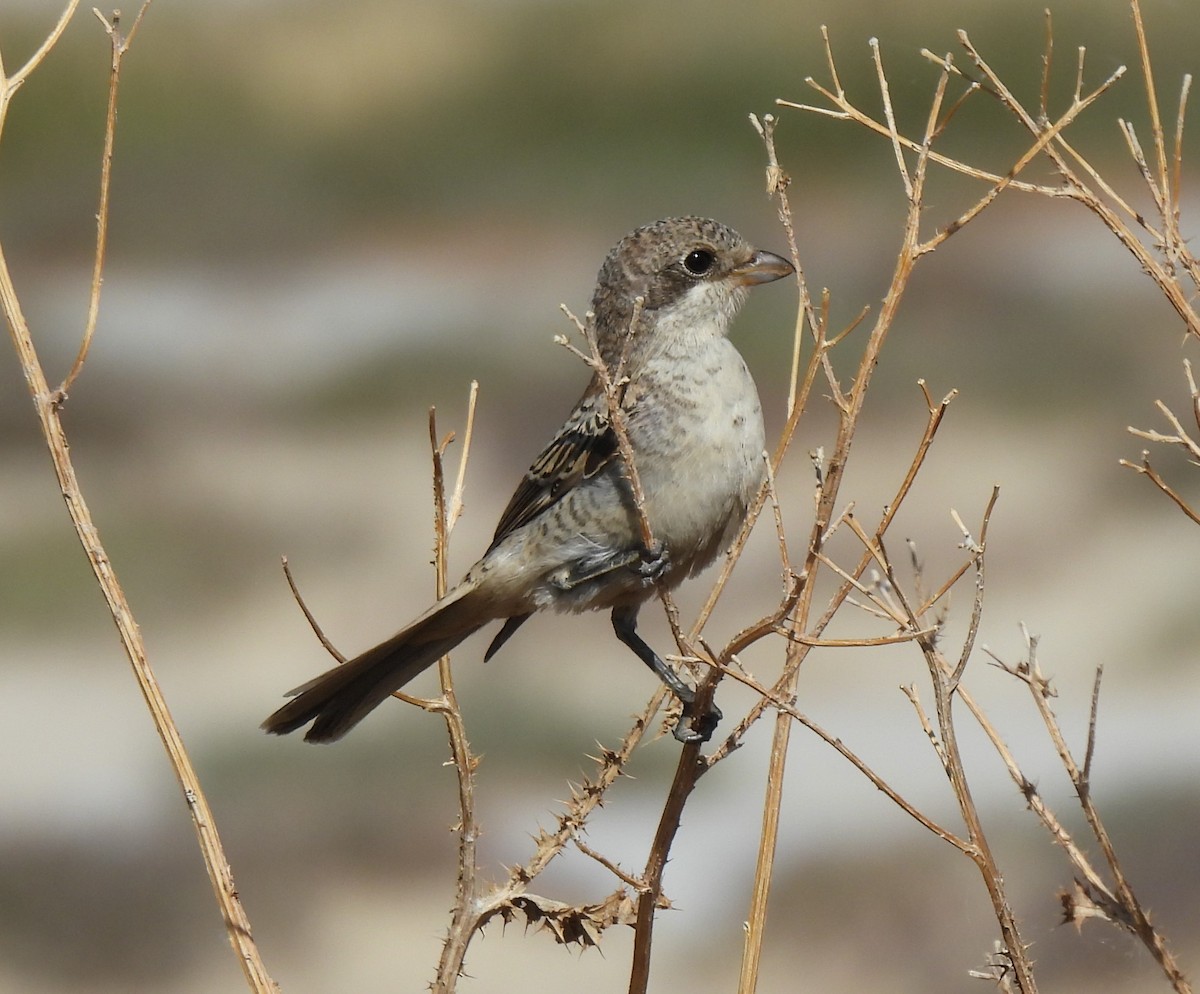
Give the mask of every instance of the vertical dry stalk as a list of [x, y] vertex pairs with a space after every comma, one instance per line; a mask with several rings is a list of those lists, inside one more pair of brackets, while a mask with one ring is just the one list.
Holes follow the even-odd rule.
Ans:
[[[470, 750], [465, 724], [454, 690], [448, 658], [439, 662], [443, 696], [427, 701], [404, 698], [428, 710], [443, 714], [459, 788], [457, 884], [451, 918], [432, 988], [438, 994], [451, 994], [457, 987], [472, 940], [492, 918], [522, 916], [528, 924], [551, 931], [560, 942], [595, 946], [600, 932], [611, 925], [630, 921], [632, 917], [623, 889], [601, 902], [589, 905], [571, 906], [529, 893], [528, 886], [572, 840], [626, 883], [644, 892], [645, 884], [623, 873], [611, 862], [579, 841], [576, 835], [621, 772], [666, 693], [659, 691], [617, 750], [603, 750], [596, 778], [584, 781], [574, 792], [567, 811], [560, 816], [558, 831], [538, 834], [535, 856], [523, 866], [514, 867], [506, 884], [488, 888], [481, 882], [477, 862], [478, 823], [474, 804], [475, 774], [478, 762]], [[477, 395], [477, 384], [473, 383], [468, 407], [467, 424], [457, 479], [451, 495], [447, 498], [444, 473], [444, 454], [453, 437], [452, 433], [439, 441], [434, 411], [430, 410], [429, 427], [432, 457], [437, 591], [439, 598], [445, 595], [448, 540], [461, 508]]]
[[[1200, 287], [1200, 267], [1178, 233], [1184, 111], [1191, 77], [1184, 78], [1176, 123], [1173, 155], [1168, 153], [1139, 3], [1131, 0], [1154, 142], [1152, 163], [1143, 153], [1131, 124], [1119, 122], [1129, 150], [1157, 208], [1161, 223], [1158, 228], [1134, 210], [1062, 136], [1068, 126], [1123, 76], [1122, 67], [1087, 95], [1083, 90], [1083, 49], [1078, 63], [1074, 96], [1066, 113], [1051, 123], [1046, 107], [1053, 41], [1048, 18], [1039, 115], [1027, 112], [962, 31], [958, 37], [986, 83], [972, 82], [940, 122], [936, 108], [949, 75], [963, 76], [949, 58], [923, 53], [939, 65], [943, 73], [922, 141], [914, 141], [898, 134], [877, 47], [872, 43], [884, 109], [881, 121], [856, 108], [844, 92], [825, 33], [831, 88], [807, 81], [833, 105], [830, 109], [780, 101], [784, 105], [859, 124], [889, 139], [911, 207], [918, 206], [927, 161], [988, 182], [991, 188], [971, 208], [924, 242], [918, 242], [912, 213], [903, 251], [913, 259], [932, 250], [993, 203], [1005, 188], [1046, 196], [1073, 198], [1095, 213], [1149, 274], [1194, 335], [1200, 332], [1190, 299]], [[866, 596], [880, 616], [891, 618], [923, 646], [934, 690], [936, 727], [925, 714], [913, 689], [907, 690], [922, 724], [947, 772], [967, 831], [965, 840], [943, 835], [978, 864], [1004, 937], [999, 956], [984, 973], [1007, 989], [1036, 990], [1033, 974], [971, 796], [954, 731], [953, 700], [958, 695], [988, 734], [1023, 793], [1085, 879], [1083, 894], [1110, 917], [1123, 923], [1145, 943], [1176, 990], [1191, 991], [1161, 935], [1154, 930], [1123, 875], [1090, 796], [1088, 774], [1094, 741], [1094, 717], [1084, 769], [1079, 770], [1066, 747], [1045, 699], [1044, 681], [1027, 666], [1017, 672], [1028, 683], [1117, 884], [1109, 891], [1023, 775], [983, 712], [959, 684], [972, 649], [982, 603], [984, 537], [992, 509], [989, 503], [978, 543], [963, 529], [975, 565], [976, 589], [971, 625], [958, 662], [953, 666], [941, 656], [923, 616], [966, 571], [960, 569], [931, 599], [914, 609], [901, 589], [883, 543], [885, 521], [872, 540], [849, 516], [842, 516], [868, 548], [857, 571], [843, 572], [820, 553], [817, 532], [810, 546], [810, 570], [817, 563], [830, 567]], [[983, 90], [1001, 102], [1031, 135], [1033, 142], [1005, 173], [997, 173], [935, 153], [929, 146], [969, 95]], [[1172, 435], [1130, 430], [1152, 441], [1179, 446], [1193, 456], [1200, 447], [1162, 402], [1158, 405], [1176, 432]], [[1019, 181], [1017, 175], [1037, 156], [1047, 156], [1064, 181], [1060, 187]], [[886, 598], [857, 583], [865, 561], [873, 558], [888, 579]], [[1142, 465], [1124, 464], [1145, 474], [1193, 520], [1200, 520], [1187, 502], [1162, 481], [1143, 453]], [[801, 637], [792, 632], [794, 657], [803, 658], [807, 646], [819, 643], [820, 622]], [[781, 769], [772, 766], [764, 840], [770, 829], [769, 808], [778, 795]], [[843, 466], [835, 454], [830, 473], [818, 480], [822, 499]], [[832, 383], [845, 428], [855, 392], [843, 396]], [[753, 990], [757, 964], [744, 962], [741, 991]], [[752, 914], [746, 960], [757, 956], [755, 934], [761, 920]], [[908, 175], [905, 149], [919, 153], [915, 180]], [[1194, 413], [1200, 428], [1200, 401], [1188, 368]], [[756, 877], [754, 912], [766, 896]], [[806, 601], [801, 598], [795, 618], [802, 621]], [[760, 853], [759, 877], [770, 868]], [[903, 264], [892, 287], [902, 287]]]
[[[79, 354], [71, 370], [59, 388], [51, 391], [19, 302], [5, 255], [0, 249], [0, 300], [71, 520], [111, 612], [140, 689], [183, 793], [226, 929], [250, 989], [266, 994], [278, 989], [270, 977], [252, 937], [250, 924], [240, 901], [209, 805], [147, 658], [140, 631], [91, 516], [74, 469], [59, 411], [66, 398], [66, 391], [82, 370], [97, 321], [109, 207], [108, 196], [121, 62], [150, 3], [145, 0], [127, 36], [120, 31], [116, 14], [111, 22], [101, 19], [113, 45], [94, 268], [87, 320]], [[0, 126], [15, 92], [52, 49], [78, 5], [72, 1], [46, 42], [23, 68], [12, 77], [5, 76], [0, 65]]]
[[[699, 761], [700, 742], [689, 742], [683, 746], [675, 777], [641, 878], [636, 907], [635, 933], [629, 994], [643, 994], [648, 989], [655, 913], [661, 901], [663, 877], [672, 839], [677, 831], [683, 807], [705, 766]], [[608, 412], [632, 495], [632, 503], [639, 522], [642, 544], [647, 549], [654, 549], [654, 538], [645, 510], [645, 499], [625, 421], [623, 401], [626, 352], [619, 355], [614, 369], [610, 370], [600, 350], [590, 315], [584, 323], [568, 312], [568, 316], [588, 341], [590, 356], [573, 350], [583, 358], [598, 378], [606, 397]], [[667, 590], [660, 588], [659, 594], [676, 640], [685, 656], [693, 656], [693, 649], [681, 630], [673, 600]], [[705, 679], [697, 689], [696, 703], [697, 713], [704, 713], [711, 701], [715, 681]], [[626, 345], [630, 344], [645, 301], [640, 297], [635, 299]]]
[[[932, 248], [920, 242], [920, 223], [927, 172], [933, 140], [944, 125], [941, 114], [950, 73], [946, 67], [938, 78], [913, 171], [909, 172], [897, 128], [878, 44], [872, 42], [872, 52], [888, 124], [882, 131], [890, 138], [909, 205], [902, 242], [892, 280], [848, 394], [841, 391], [826, 357], [822, 356], [829, 386], [839, 411], [839, 429], [832, 458], [823, 466], [818, 485], [817, 510], [803, 574], [810, 579], [793, 613], [792, 622], [796, 630], [806, 631], [811, 607], [812, 576], [822, 563], [822, 552], [872, 374], [918, 258]], [[777, 714], [769, 767], [762, 828], [739, 984], [740, 994], [756, 991], [778, 831], [786, 756], [792, 720], [782, 709]], [[771, 691], [786, 702], [794, 700], [799, 669], [811, 646], [795, 640], [789, 644], [783, 677]], [[825, 39], [834, 92], [821, 91], [846, 104], [826, 32]], [[830, 604], [823, 620], [826, 624], [854, 586], [848, 580]], [[790, 229], [790, 211], [784, 183], [779, 185], [780, 210]], [[763, 131], [769, 162], [776, 162], [772, 130]], [[898, 498], [902, 499], [920, 462], [916, 461]], [[1020, 948], [1014, 925], [1009, 944]], [[854, 576], [859, 576], [869, 561], [865, 556]], [[886, 519], [876, 536], [879, 541], [887, 525]], [[894, 515], [900, 500], [892, 503], [890, 513]], [[931, 441], [936, 422], [927, 437]], [[928, 446], [919, 449], [920, 459]]]
[[[443, 657], [438, 663], [442, 697], [429, 708], [443, 714], [458, 785], [459, 816], [457, 823], [458, 846], [456, 895], [452, 915], [432, 989], [437, 994], [451, 994], [456, 988], [475, 925], [473, 918], [478, 890], [477, 875], [477, 853], [478, 829], [474, 807], [475, 772], [479, 761], [471, 753], [464, 720], [454, 689], [449, 657]], [[443, 455], [453, 439], [453, 433], [438, 443], [435, 409], [429, 410], [429, 427], [433, 473], [433, 507], [434, 511], [436, 595], [439, 600], [446, 595], [447, 583], [446, 575], [449, 537], [461, 507], [478, 391], [478, 383], [472, 383], [463, 449], [451, 503], [448, 508], [445, 489]]]

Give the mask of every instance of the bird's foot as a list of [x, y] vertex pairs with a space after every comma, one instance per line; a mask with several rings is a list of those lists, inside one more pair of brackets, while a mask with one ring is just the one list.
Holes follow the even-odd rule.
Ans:
[[649, 547], [645, 547], [639, 550], [639, 558], [629, 566], [642, 580], [645, 586], [651, 586], [659, 581], [665, 574], [671, 565], [669, 553], [664, 544], [656, 540]]
[[707, 712], [701, 715], [695, 714], [695, 702], [685, 702], [681, 715], [673, 730], [673, 736], [683, 744], [695, 742], [700, 743], [708, 742], [723, 716], [722, 712], [714, 703], [710, 704]]
[[546, 578], [547, 582], [560, 591], [568, 592], [586, 583], [601, 579], [619, 570], [630, 569], [642, 582], [643, 586], [649, 587], [658, 581], [670, 566], [669, 554], [661, 543], [655, 542], [651, 548], [629, 548], [613, 553], [604, 553], [593, 558], [584, 558], [566, 565], [548, 574]]

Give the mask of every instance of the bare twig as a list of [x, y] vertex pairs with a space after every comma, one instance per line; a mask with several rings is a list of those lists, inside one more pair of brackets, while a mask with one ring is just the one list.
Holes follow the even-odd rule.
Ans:
[[[1042, 672], [1037, 657], [1038, 639], [1026, 632], [1026, 659], [1014, 667], [1001, 663], [1002, 668], [1025, 684], [1073, 787], [1089, 827], [1100, 848], [1113, 881], [1110, 888], [1057, 820], [1040, 801], [1036, 789], [1020, 771], [1007, 749], [997, 745], [998, 738], [988, 722], [979, 722], [1005, 761], [1013, 778], [1034, 810], [1069, 857], [1081, 879], [1077, 878], [1078, 895], [1062, 895], [1068, 921], [1079, 923], [1083, 917], [1104, 917], [1126, 928], [1142, 942], [1157, 962], [1178, 994], [1190, 994], [1192, 989], [1169, 948], [1165, 938], [1153, 925], [1147, 911], [1137, 898], [1119, 862], [1113, 844], [1092, 797], [1091, 786], [1091, 764], [1095, 741], [1100, 675], [1099, 670], [1093, 687], [1085, 759], [1082, 769], [1076, 762], [1050, 704], [1049, 681]], [[964, 693], [963, 698], [978, 720], [980, 715], [975, 704]]]
[[[1174, 277], [1169, 262], [1156, 257], [1153, 250], [1142, 242], [1118, 213], [1086, 184], [1083, 178], [1072, 169], [1064, 154], [1081, 163], [1086, 161], [1057, 134], [1054, 141], [1043, 149], [1065, 182], [1065, 194], [1081, 203], [1097, 216], [1151, 277], [1182, 319], [1191, 334], [1200, 336], [1200, 321], [1189, 297]], [[964, 32], [959, 32], [959, 39], [977, 67], [985, 76], [1001, 101], [1036, 138], [1042, 133], [1041, 127], [978, 52]], [[1137, 0], [1131, 0], [1144, 70], [1149, 58], [1144, 45], [1144, 28]], [[1160, 141], [1161, 130], [1151, 76], [1147, 76], [1148, 100], [1154, 107], [1152, 118], [1156, 144]], [[1121, 66], [1087, 99], [1089, 103], [1114, 84], [1124, 72]], [[1163, 236], [1151, 228], [1139, 214], [1120, 202], [1128, 214], [1161, 243]], [[1167, 182], [1165, 163], [1159, 171], [1160, 195]], [[1115, 200], [1111, 188], [1105, 185], [1101, 192]], [[1185, 247], [1177, 246], [1170, 251], [1187, 254]], [[1089, 177], [1096, 180], [1097, 174], [1087, 166]]]
[[346, 658], [332, 643], [325, 634], [322, 628], [309, 608], [300, 592], [293, 576], [287, 556], [282, 556], [281, 563], [287, 583], [294, 599], [304, 615], [317, 639], [330, 655], [340, 664], [346, 662]]
[[1038, 120], [1043, 124], [1049, 121], [1049, 94], [1054, 43], [1052, 13], [1047, 8], [1044, 13], [1045, 21], [1045, 46], [1043, 55]]
[[1103, 666], [1098, 666], [1094, 680], [1089, 717], [1087, 742], [1085, 752], [1085, 757], [1080, 780], [1082, 787], [1085, 791], [1090, 791], [1092, 764], [1095, 750], [1099, 695], [1103, 672]]
[[[968, 854], [978, 868], [992, 903], [994, 913], [1000, 927], [1004, 953], [1012, 969], [1014, 986], [1025, 994], [1034, 994], [1037, 989], [1030, 960], [1004, 886], [1004, 878], [992, 853], [970, 788], [958, 743], [953, 714], [953, 698], [961, 695], [960, 679], [974, 641], [984, 596], [984, 557], [988, 527], [998, 493], [995, 488], [984, 514], [978, 542], [968, 541], [976, 567], [977, 578], [972, 619], [960, 661], [953, 668], [930, 640], [922, 643], [933, 686], [938, 736], [934, 737], [926, 722], [927, 731], [945, 768], [967, 830]], [[918, 623], [891, 571], [889, 558], [889, 576], [913, 626]]]
[[[1174, 430], [1174, 434], [1164, 434], [1156, 431], [1139, 429], [1131, 427], [1127, 429], [1131, 434], [1149, 441], [1181, 449], [1193, 465], [1200, 465], [1200, 440], [1192, 436], [1172, 410], [1160, 400], [1156, 402], [1156, 406]], [[1140, 463], [1135, 463], [1122, 459], [1120, 464], [1146, 477], [1167, 496], [1195, 523], [1200, 524], [1200, 512], [1191, 506], [1190, 502], [1169, 485], [1151, 464], [1148, 450], [1143, 450]], [[1190, 361], [1185, 358], [1183, 365], [1190, 395], [1190, 405], [1193, 418], [1200, 432], [1200, 394]]]
[[1200, 512], [1193, 508], [1188, 501], [1166, 482], [1150, 463], [1148, 451], [1143, 451], [1141, 463], [1136, 464], [1126, 460], [1120, 460], [1120, 464], [1145, 476], [1168, 497], [1195, 523], [1200, 525]]
[[[286, 581], [295, 601], [302, 612], [311, 629], [323, 648], [340, 664], [346, 663], [347, 659], [327, 636], [303, 597], [296, 582], [287, 556], [282, 556], [281, 563]], [[439, 712], [445, 708], [445, 702], [441, 699], [425, 699], [410, 695], [401, 690], [393, 691], [392, 697], [425, 710]]]
[[96, 216], [97, 227], [95, 252], [87, 316], [79, 350], [70, 370], [56, 391], [55, 401], [60, 404], [64, 401], [86, 362], [97, 323], [106, 252], [111, 176], [121, 62], [128, 51], [138, 27], [152, 0], [143, 0], [128, 35], [123, 35], [120, 29], [120, 11], [114, 11], [111, 20], [107, 20], [96, 9], [92, 10], [103, 25], [111, 43], [111, 57], [108, 99], [101, 166], [99, 205]]
[[[478, 760], [472, 753], [454, 687], [449, 657], [443, 656], [438, 663], [443, 705], [439, 710], [445, 722], [458, 789], [457, 860], [456, 893], [449, 926], [432, 989], [437, 994], [451, 994], [456, 988], [469, 945], [479, 925], [477, 905], [479, 892], [477, 850], [478, 834], [474, 802], [475, 776]], [[435, 409], [429, 410], [429, 429], [433, 475], [433, 508], [434, 512], [436, 593], [439, 600], [446, 595], [448, 546], [450, 535], [458, 515], [447, 512], [443, 457], [453, 435], [438, 443]], [[455, 490], [460, 509], [477, 388], [472, 384], [468, 412], [468, 429]]]
[[[1144, 87], [1155, 143], [1157, 174], [1157, 186], [1168, 199], [1170, 195], [1170, 186], [1168, 180], [1168, 163], [1163, 130], [1159, 114], [1158, 101], [1144, 23], [1141, 13], [1139, 0], [1131, 0], [1131, 5], [1143, 76]], [[1169, 203], [1166, 214], [1170, 213]]]
[[464, 431], [461, 454], [455, 483], [448, 505], [446, 527], [448, 532], [452, 530], [462, 512], [464, 505], [463, 496], [467, 464], [470, 453], [479, 388], [478, 381], [472, 380], [469, 393], [466, 425]]
[[603, 866], [636, 892], [643, 893], [649, 889], [644, 881], [628, 873], [607, 857], [592, 848], [577, 836], [572, 840], [579, 851]]
[[[833, 376], [826, 353], [819, 356], [839, 412], [839, 431], [833, 454], [818, 483], [817, 510], [802, 575], [809, 577], [821, 561], [822, 547], [839, 490], [868, 385], [916, 259], [920, 211], [930, 147], [944, 98], [947, 73], [943, 73], [934, 92], [926, 132], [911, 176], [904, 161], [894, 120], [886, 131], [895, 140], [893, 145], [909, 202], [903, 242], [891, 284], [868, 340], [850, 394], [843, 394]], [[782, 710], [775, 721], [753, 895], [748, 920], [739, 985], [739, 994], [749, 994], [756, 988], [778, 832], [778, 823], [791, 721]], [[794, 699], [795, 680], [809, 647], [789, 640], [784, 672], [771, 694], [786, 703]], [[795, 630], [805, 630], [814, 586], [809, 581], [804, 588], [793, 611]], [[709, 760], [710, 764], [719, 760], [756, 717], [754, 708]], [[826, 35], [823, 31], [836, 94], [830, 96], [847, 107]], [[877, 72], [886, 107], [889, 103], [881, 58], [876, 54]], [[790, 211], [785, 190], [778, 190], [781, 214], [788, 216]], [[834, 600], [840, 605], [853, 586], [845, 583]], [[774, 139], [769, 131], [762, 136], [769, 149]], [[832, 603], [825, 616], [825, 624], [836, 608]]]
[[563, 305], [562, 309], [588, 343], [590, 354], [585, 354], [560, 337], [559, 342], [585, 361], [597, 378], [605, 395], [609, 419], [615, 435], [624, 472], [630, 485], [632, 500], [643, 546], [650, 550], [654, 544], [651, 527], [645, 511], [645, 496], [635, 462], [632, 445], [629, 439], [623, 403], [625, 380], [625, 369], [629, 349], [644, 306], [644, 299], [639, 297], [634, 300], [633, 312], [624, 340], [622, 350], [611, 370], [601, 353], [591, 314], [582, 322]]
[[[793, 337], [793, 345], [787, 405], [786, 409], [790, 422], [798, 404], [803, 409], [806, 398], [798, 395], [797, 389], [800, 381], [800, 368], [805, 324], [812, 330], [817, 346], [816, 351], [821, 351], [819, 328], [824, 328], [824, 322], [817, 321], [801, 261], [791, 217], [781, 201], [779, 216], [784, 228], [800, 298]], [[763, 141], [767, 157], [766, 177], [766, 192], [770, 198], [783, 195], [792, 181], [779, 162], [773, 138], [777, 120], [772, 114], [766, 114], [760, 117], [752, 113], [749, 117], [752, 126]]]
[[651, 954], [655, 914], [662, 889], [663, 876], [673, 841], [678, 830], [684, 806], [707, 767], [700, 759], [700, 741], [692, 741], [684, 744], [651, 847], [649, 856], [642, 877], [646, 889], [638, 896], [633, 953], [628, 994], [646, 994], [649, 984]]
[[0, 132], [2, 132], [8, 108], [12, 98], [32, 72], [37, 69], [57, 43], [68, 26], [79, 6], [79, 0], [69, 0], [57, 23], [39, 47], [15, 74], [5, 75], [2, 56], [0, 56]]
[[615, 750], [604, 749], [598, 758], [596, 772], [581, 783], [566, 807], [557, 817], [558, 825], [553, 831], [541, 831], [535, 837], [535, 853], [527, 862], [510, 869], [508, 884], [510, 890], [519, 891], [546, 868], [575, 838], [590, 815], [602, 801], [607, 791], [620, 776], [666, 696], [666, 686], [659, 686], [643, 710], [636, 717], [630, 729]]
[[934, 751], [945, 772], [949, 775], [950, 762], [946, 754], [945, 749], [926, 711], [914, 686], [908, 683], [900, 688], [912, 705], [917, 718], [922, 730]]
[[[0, 248], [0, 300], [71, 520], [113, 617], [122, 645], [182, 791], [229, 938], [250, 989], [265, 994], [278, 990], [259, 955], [209, 804], [147, 657], [140, 630], [91, 515], [74, 468], [59, 411], [62, 392], [49, 387], [13, 283], [7, 260]], [[44, 59], [60, 36], [76, 7], [72, 2], [44, 44], [16, 76], [7, 78], [0, 89], [0, 125], [14, 92]], [[110, 81], [110, 100], [105, 132], [104, 191], [110, 170], [119, 59], [127, 51], [131, 37], [118, 42], [114, 25], [107, 25], [114, 44], [114, 67]], [[108, 201], [106, 191], [101, 198], [94, 272], [102, 272], [105, 245], [103, 234], [107, 226]], [[95, 323], [90, 318], [84, 352]], [[92, 311], [99, 284], [94, 280]], [[142, 5], [135, 27], [148, 3]]]

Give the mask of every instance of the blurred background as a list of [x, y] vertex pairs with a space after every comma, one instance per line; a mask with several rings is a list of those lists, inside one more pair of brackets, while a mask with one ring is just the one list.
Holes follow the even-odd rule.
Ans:
[[[628, 228], [674, 212], [717, 216], [765, 248], [787, 251], [747, 113], [772, 112], [775, 97], [817, 103], [804, 78], [828, 79], [818, 26], [829, 24], [843, 83], [867, 110], [879, 107], [867, 39], [880, 39], [902, 129], [921, 128], [937, 74], [918, 50], [952, 51], [961, 26], [1031, 108], [1039, 90], [1045, 0], [921, 4], [750, 1], [708, 6], [658, 1], [159, 3], [147, 16], [123, 74], [106, 287], [95, 346], [64, 416], [81, 482], [208, 794], [265, 961], [286, 992], [422, 990], [432, 976], [453, 893], [455, 796], [440, 719], [394, 705], [332, 749], [264, 736], [256, 727], [284, 692], [328, 665], [289, 594], [278, 563], [284, 553], [327, 634], [348, 654], [386, 637], [429, 603], [432, 587], [426, 410], [436, 404], [441, 430], [461, 429], [470, 380], [481, 381], [479, 422], [451, 573], [460, 574], [484, 547], [512, 486], [583, 388], [585, 372], [551, 337], [569, 330], [557, 305], [585, 310], [602, 256]], [[996, 483], [982, 643], [1012, 662], [1022, 655], [1021, 621], [1036, 633], [1070, 743], [1082, 753], [1093, 669], [1105, 666], [1093, 786], [1134, 886], [1193, 973], [1200, 964], [1200, 694], [1197, 532], [1151, 485], [1117, 464], [1143, 448], [1125, 426], [1162, 427], [1155, 399], [1187, 412], [1181, 324], [1131, 258], [1082, 208], [1011, 193], [920, 265], [876, 375], [843, 494], [871, 522], [901, 480], [926, 418], [917, 378], [937, 397], [959, 390], [927, 467], [891, 535], [915, 541], [933, 587], [961, 561], [952, 507], [974, 528]], [[0, 365], [0, 992], [241, 990], [183, 803], [66, 517], [19, 369], [11, 357]], [[825, 746], [795, 731], [761, 991], [963, 991], [996, 930], [978, 873], [908, 819]], [[483, 872], [521, 862], [600, 742], [613, 746], [654, 683], [599, 617], [535, 619], [485, 668], [481, 636], [457, 652], [459, 688], [480, 769]], [[76, 350], [87, 302], [109, 50], [99, 22], [81, 10], [52, 56], [15, 98], [0, 146], [0, 236], [50, 380], [62, 378]], [[905, 202], [888, 145], [841, 122], [784, 110], [777, 134], [810, 283], [831, 288], [834, 326], [877, 304], [889, 284]], [[692, 797], [665, 881], [677, 908], [658, 922], [653, 989], [734, 990], [757, 842], [769, 722]], [[965, 714], [959, 724], [975, 790], [1046, 990], [1108, 993], [1166, 989], [1142, 948], [1109, 926], [1060, 927], [1057, 894], [1071, 875]], [[899, 685], [926, 681], [918, 653], [901, 648], [813, 653], [801, 676], [799, 705], [934, 816], [957, 828], [953, 799]], [[1076, 46], [1087, 45], [1090, 83], [1128, 63], [1130, 75], [1072, 129], [1072, 141], [1148, 212], [1115, 122], [1127, 116], [1149, 142], [1131, 18], [1122, 1], [1055, 3], [1057, 112], [1071, 96]], [[626, 989], [631, 931], [614, 928], [600, 953], [565, 951], [545, 936], [493, 925], [471, 950], [462, 991]], [[679, 749], [669, 735], [646, 745], [591, 826], [590, 843], [632, 872], [642, 866]], [[966, 678], [1046, 797], [1081, 834], [1066, 782], [1022, 689], [976, 655]], [[755, 293], [736, 329], [776, 433], [783, 421], [795, 293], [781, 284]], [[1196, 71], [1200, 24], [1187, 0], [1144, 0], [1167, 121], [1183, 74]], [[708, 634], [720, 641], [776, 604], [781, 578], [769, 522], [764, 521]], [[811, 521], [810, 449], [833, 444], [828, 401], [817, 397], [779, 482], [792, 549], [802, 549]], [[1004, 172], [1026, 140], [998, 107], [976, 97], [947, 136], [945, 149]], [[0, 15], [0, 52], [13, 72], [53, 26], [58, 2], [7, 0]], [[616, 882], [576, 852], [535, 888], [556, 900], [599, 900]], [[928, 197], [928, 232], [956, 216], [982, 188], [937, 174]], [[768, 641], [743, 660], [761, 678], [776, 673], [783, 645]], [[1196, 128], [1191, 129], [1183, 223], [1195, 225]], [[1162, 451], [1155, 460], [1196, 503], [1196, 475]], [[956, 656], [971, 592], [953, 598], [946, 647]], [[878, 622], [847, 609], [836, 634], [882, 634]], [[751, 701], [727, 681], [719, 699], [730, 724]], [[867, 326], [834, 359], [848, 382]], [[660, 648], [670, 644], [663, 619], [647, 611], [643, 631]], [[698, 579], [680, 597], [694, 613], [711, 580]]]

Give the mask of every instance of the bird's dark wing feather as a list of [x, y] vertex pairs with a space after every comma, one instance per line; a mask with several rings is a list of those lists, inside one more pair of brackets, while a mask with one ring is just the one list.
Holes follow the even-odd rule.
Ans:
[[489, 551], [509, 534], [535, 518], [557, 502], [579, 483], [596, 475], [614, 458], [618, 448], [616, 436], [611, 426], [605, 398], [598, 385], [592, 384], [564, 425], [532, 464], [516, 490], [501, 517]]

